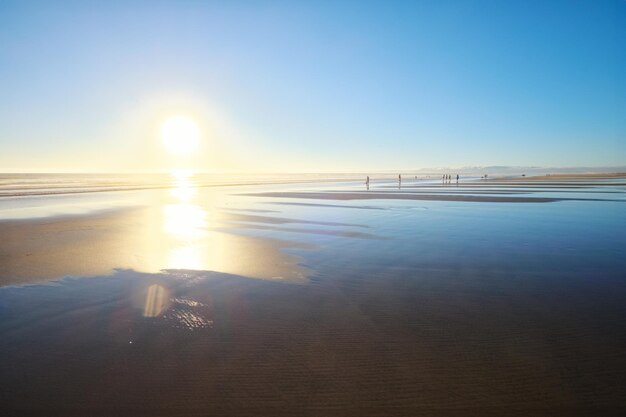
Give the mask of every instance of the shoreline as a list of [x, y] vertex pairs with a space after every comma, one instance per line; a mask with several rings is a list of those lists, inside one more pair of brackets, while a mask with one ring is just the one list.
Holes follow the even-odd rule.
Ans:
[[[501, 415], [502, 407], [555, 407], [580, 404], [625, 406], [623, 325], [626, 315], [624, 278], [626, 238], [621, 231], [623, 206], [570, 199], [570, 204], [499, 204], [513, 197], [534, 202], [553, 201], [549, 188], [524, 195], [473, 195], [450, 184], [439, 189], [468, 195], [412, 194], [376, 183], [368, 193], [363, 185], [350, 184], [221, 190], [205, 188], [192, 195], [161, 192], [138, 194], [137, 206], [40, 218], [0, 220], [0, 385], [0, 403], [9, 409], [64, 409], [66, 416], [81, 416], [90, 407], [115, 415], [131, 415], [151, 409], [156, 416], [198, 410], [215, 415], [246, 414], [246, 404], [272, 409], [271, 415], [318, 414], [365, 415], [354, 404], [373, 409], [393, 404], [397, 410], [425, 407], [439, 415], [470, 407], [484, 415]], [[575, 197], [590, 197], [584, 193], [622, 190], [592, 184]], [[91, 197], [91, 208], [102, 208], [107, 199]], [[239, 191], [269, 191], [252, 197], [238, 196]], [[511, 190], [525, 190], [520, 184], [501, 182]], [[353, 197], [385, 198], [374, 204]], [[307, 201], [277, 197], [308, 195]], [[326, 202], [353, 198], [352, 203]], [[479, 193], [489, 188], [474, 184]]]
[[[91, 185], [82, 185], [71, 187], [64, 185], [55, 185], [42, 190], [28, 191], [28, 187], [17, 191], [7, 191], [0, 186], [0, 199], [46, 196], [58, 196], [80, 194], [149, 190], [164, 190], [175, 189], [179, 186], [175, 183], [169, 184], [157, 184], [135, 185], [130, 184], [126, 186], [112, 185], [108, 188], [104, 185], [102, 189], [96, 186], [90, 189]], [[572, 180], [611, 179], [626, 179], [626, 173], [557, 174], [521, 177], [499, 176], [484, 179], [480, 179], [477, 174], [466, 174], [465, 176], [475, 177], [470, 182], [462, 179], [461, 184], [482, 183], [488, 184], [498, 180], [510, 183], [528, 180], [532, 182], [552, 179], [565, 181]], [[253, 186], [303, 184], [351, 182], [362, 182], [367, 174], [359, 176], [355, 174], [345, 174], [351, 176], [332, 178], [300, 179], [270, 180], [266, 181], [240, 181], [231, 183], [225, 182], [190, 184], [192, 188], [242, 187]], [[394, 178], [377, 179], [377, 176], [390, 176], [392, 174], [375, 173], [370, 175], [371, 183], [394, 182]], [[440, 180], [435, 173], [426, 178], [422, 175], [417, 175], [417, 181], [431, 180], [433, 184], [425, 184], [425, 186], [437, 186]], [[415, 180], [412, 173], [404, 173], [406, 183], [410, 184]], [[66, 190], [56, 190], [54, 189], [73, 188]], [[453, 185], [453, 182], [447, 185]]]

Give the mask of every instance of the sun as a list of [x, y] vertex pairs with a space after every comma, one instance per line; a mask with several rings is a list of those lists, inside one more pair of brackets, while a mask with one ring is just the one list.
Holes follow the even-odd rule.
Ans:
[[161, 127], [161, 139], [166, 148], [171, 154], [184, 156], [189, 155], [198, 147], [200, 140], [200, 129], [193, 119], [189, 117], [179, 115], [170, 117], [164, 121]]

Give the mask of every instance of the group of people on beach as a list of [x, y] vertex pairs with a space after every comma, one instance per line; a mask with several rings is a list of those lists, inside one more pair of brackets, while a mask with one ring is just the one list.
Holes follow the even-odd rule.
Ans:
[[[445, 183], [450, 183], [453, 177], [453, 176], [449, 174], [445, 174], [443, 175], [442, 176], [442, 181], [445, 185]], [[370, 177], [366, 175], [366, 179], [365, 184], [367, 187], [367, 189], [369, 189], [370, 181]], [[400, 186], [402, 182], [402, 178], [401, 174], [398, 174], [398, 185]], [[456, 182], [458, 185], [459, 179], [459, 174], [456, 174]], [[417, 176], [415, 176], [415, 179], [417, 179]]]
[[[442, 181], [445, 185], [445, 183], [450, 183], [452, 178], [453, 177], [449, 174], [445, 174], [443, 175], [442, 176]], [[459, 174], [456, 174], [456, 182], [458, 185], [459, 179]]]

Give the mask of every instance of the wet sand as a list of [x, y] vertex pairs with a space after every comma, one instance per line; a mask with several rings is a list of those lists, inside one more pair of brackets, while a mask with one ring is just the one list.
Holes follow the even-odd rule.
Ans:
[[547, 203], [561, 201], [578, 201], [582, 200], [593, 201], [613, 201], [608, 199], [602, 199], [586, 198], [582, 199], [576, 198], [525, 197], [507, 196], [457, 195], [433, 194], [409, 193], [402, 193], [401, 190], [398, 192], [338, 192], [269, 192], [249, 194], [242, 194], [242, 195], [263, 197], [284, 198], [310, 199], [321, 200], [379, 200], [383, 199], [398, 200], [446, 201], [466, 202], [511, 203]]
[[[28, 287], [11, 289], [0, 296], [5, 319], [1, 321], [0, 402], [4, 409], [57, 412], [67, 415], [215, 415], [468, 415], [512, 415], [562, 413], [570, 415], [585, 408], [614, 410], [626, 406], [626, 354], [624, 286], [617, 282], [600, 289], [584, 277], [569, 277], [568, 290], [554, 282], [554, 276], [522, 276], [503, 284], [497, 274], [451, 276], [447, 271], [411, 271], [388, 273], [374, 279], [348, 274], [335, 281], [323, 277], [306, 286], [271, 283], [215, 273], [174, 273], [151, 275], [122, 271], [111, 277], [61, 282], [52, 288]], [[144, 307], [129, 295], [156, 283], [168, 294], [169, 308], [157, 317], [143, 317]]]
[[[284, 248], [310, 248], [309, 244], [268, 238], [257, 238], [229, 233], [211, 233], [221, 226], [239, 224], [234, 220], [265, 220], [260, 216], [251, 216], [222, 213], [224, 220], [200, 225], [188, 224], [182, 218], [182, 230], [175, 230], [183, 236], [170, 236], [160, 223], [160, 216], [145, 208], [117, 210], [74, 216], [63, 216], [41, 219], [0, 221], [0, 286], [43, 282], [68, 276], [80, 277], [111, 273], [116, 268], [131, 268], [147, 272], [157, 272], [164, 269], [194, 264], [200, 269], [218, 269], [224, 272], [237, 273], [256, 278], [286, 280], [303, 282], [308, 272], [306, 268], [300, 265], [300, 257], [283, 252]], [[288, 222], [290, 219], [276, 219], [275, 222]], [[171, 227], [180, 227], [177, 222]], [[220, 246], [211, 248], [208, 244]], [[184, 210], [182, 216], [188, 215]]]
[[[77, 215], [0, 221], [0, 403], [3, 415], [230, 416], [248, 415], [297, 416], [603, 415], [626, 410], [626, 297], [623, 198], [594, 198], [582, 192], [571, 199], [552, 198], [534, 190], [523, 196], [473, 194], [480, 182], [460, 195], [415, 194], [372, 187], [370, 192], [344, 188], [240, 192], [234, 187], [230, 201], [204, 194], [187, 203], [129, 208]], [[587, 184], [595, 193], [610, 192], [616, 188]], [[363, 194], [382, 201], [360, 205]], [[512, 185], [512, 193], [526, 186]]]

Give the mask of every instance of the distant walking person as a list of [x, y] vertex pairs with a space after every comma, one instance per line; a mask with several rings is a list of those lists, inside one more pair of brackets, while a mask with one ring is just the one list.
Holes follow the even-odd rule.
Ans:
[[401, 173], [400, 175], [399, 173], [398, 178], [399, 183], [401, 183]]
[[459, 179], [459, 174], [457, 174], [456, 177], [456, 182], [458, 185]]
[[365, 183], [368, 190], [369, 190], [370, 179], [369, 176], [366, 176], [366, 181]]

